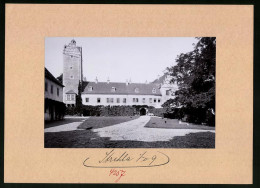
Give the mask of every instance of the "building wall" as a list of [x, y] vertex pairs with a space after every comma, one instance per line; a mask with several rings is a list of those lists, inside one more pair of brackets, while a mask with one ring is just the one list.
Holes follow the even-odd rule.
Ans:
[[[106, 106], [111, 105], [109, 106], [128, 105], [142, 105], [153, 106], [156, 108], [160, 108], [162, 103], [161, 98], [161, 96], [147, 95], [115, 95], [101, 94], [103, 95], [97, 94], [82, 94], [82, 101], [83, 105], [89, 105], [94, 106], [101, 105]], [[111, 98], [113, 98], [113, 103], [111, 102], [107, 103], [107, 99], [108, 97], [110, 101]], [[133, 102], [133, 98], [138, 98], [138, 102]], [[100, 102], [98, 104], [97, 99], [100, 98]], [[126, 103], [123, 102], [123, 99], [126, 98]], [[117, 100], [119, 97], [120, 102], [118, 104]], [[152, 103], [150, 103], [150, 98], [152, 99]], [[145, 102], [143, 102], [143, 98], [145, 98]], [[87, 103], [86, 98], [88, 98], [88, 102]], [[154, 102], [154, 99], [156, 99], [156, 102]]]
[[65, 93], [71, 90], [72, 90], [76, 93], [78, 93], [78, 87], [79, 81], [82, 81], [82, 48], [76, 46], [76, 42], [75, 44], [70, 43], [69, 45], [64, 47], [63, 56], [63, 85], [65, 86], [63, 91], [63, 95], [64, 103], [66, 104], [70, 104], [73, 102], [71, 101], [67, 101], [66, 98]]
[[[50, 80], [46, 78], [45, 79], [45, 84], [47, 84], [47, 92], [45, 87], [45, 98], [48, 98], [56, 101], [63, 102], [63, 87], [58, 85]], [[53, 86], [53, 93], [51, 93], [51, 86]], [[59, 96], [57, 93], [57, 87], [59, 90]]]

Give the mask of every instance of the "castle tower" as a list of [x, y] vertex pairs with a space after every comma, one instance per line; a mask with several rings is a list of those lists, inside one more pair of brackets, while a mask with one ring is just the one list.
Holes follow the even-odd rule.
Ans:
[[82, 47], [78, 47], [75, 40], [73, 38], [69, 44], [64, 46], [63, 55], [63, 85], [65, 86], [63, 90], [63, 100], [65, 104], [74, 106], [76, 102], [76, 94], [78, 94], [78, 87], [79, 81], [82, 81]]

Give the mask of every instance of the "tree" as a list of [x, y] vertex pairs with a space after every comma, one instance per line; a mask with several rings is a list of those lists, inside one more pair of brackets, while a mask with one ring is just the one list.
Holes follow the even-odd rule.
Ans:
[[82, 91], [82, 83], [83, 82], [79, 81], [78, 88], [78, 94], [76, 96], [76, 112], [79, 113], [77, 114], [81, 116], [83, 112], [82, 101], [81, 95]]
[[182, 112], [187, 116], [187, 120], [191, 122], [200, 123], [204, 122], [214, 126], [215, 120], [215, 77], [216, 55], [216, 37], [203, 37], [199, 38], [197, 44], [194, 45], [194, 50], [190, 52], [180, 54], [176, 59], [177, 65], [167, 68], [168, 73], [172, 78], [171, 83], [177, 83], [178, 89], [175, 93], [175, 99], [171, 101], [166, 103], [165, 106], [174, 106], [178, 108], [183, 108]]

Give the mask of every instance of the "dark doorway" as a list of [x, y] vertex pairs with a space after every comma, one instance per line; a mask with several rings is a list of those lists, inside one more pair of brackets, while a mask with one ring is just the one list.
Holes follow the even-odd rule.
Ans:
[[146, 115], [146, 109], [145, 108], [141, 108], [140, 110], [140, 114], [141, 116]]

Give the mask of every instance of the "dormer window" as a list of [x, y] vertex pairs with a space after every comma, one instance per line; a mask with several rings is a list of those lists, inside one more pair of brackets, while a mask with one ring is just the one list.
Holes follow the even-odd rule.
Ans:
[[114, 87], [112, 87], [111, 92], [115, 92], [116, 90], [116, 88]]
[[89, 86], [88, 89], [88, 91], [93, 91], [93, 87], [91, 86]]
[[135, 88], [135, 93], [139, 93], [139, 88]]
[[152, 93], [156, 93], [156, 89], [154, 88], [153, 87]]

